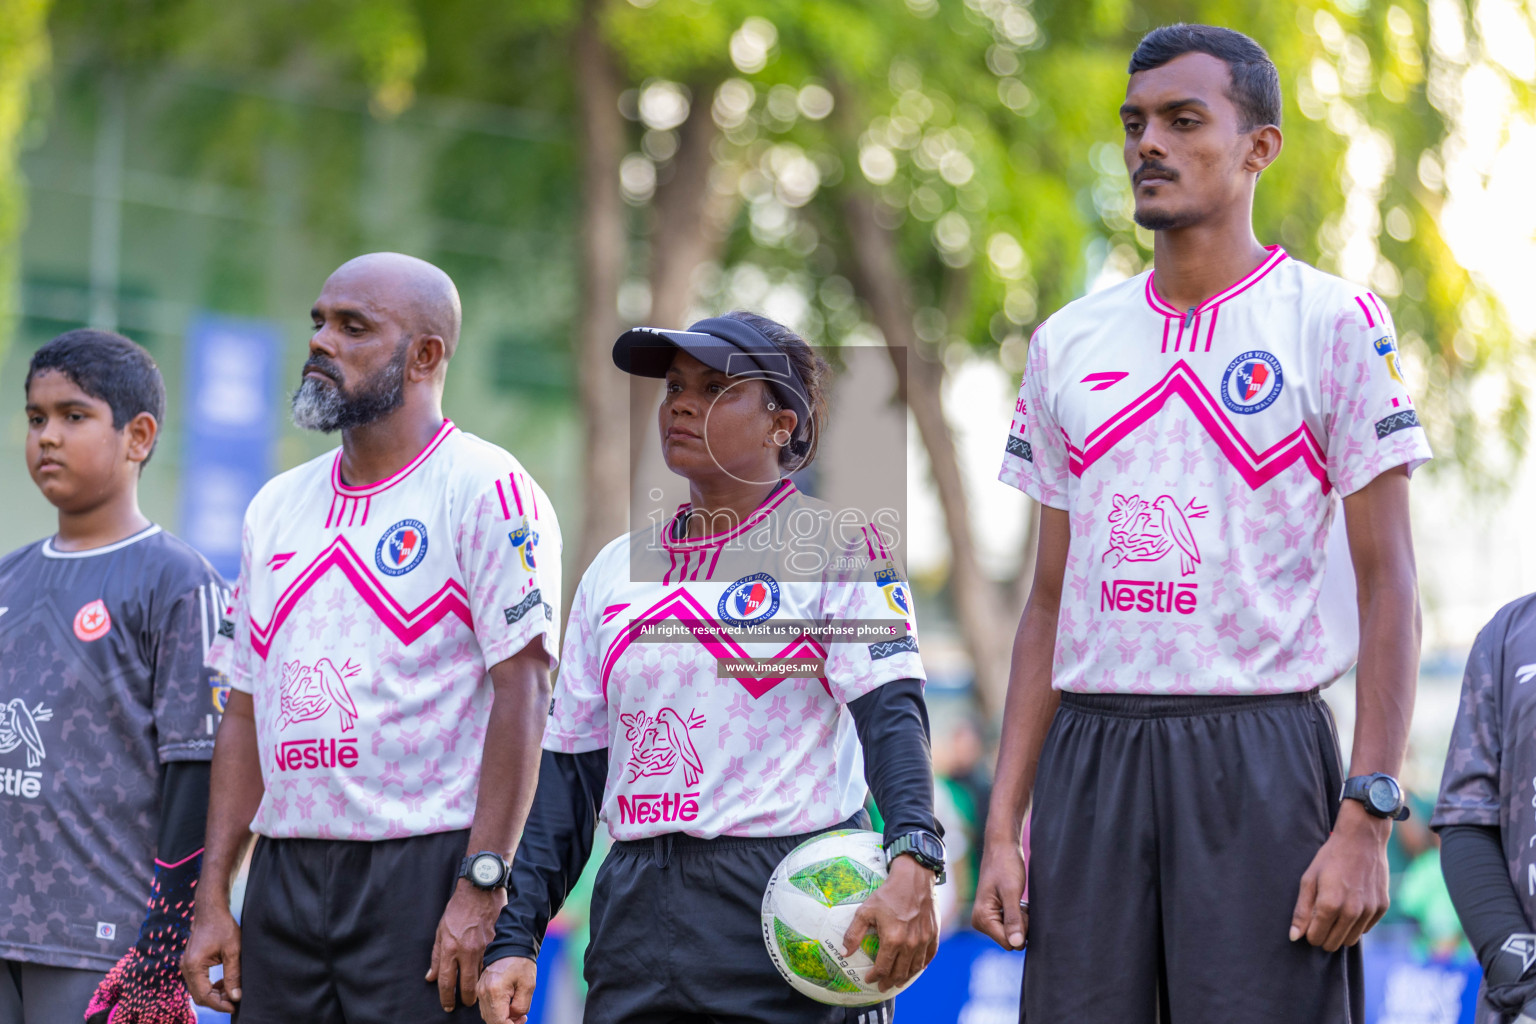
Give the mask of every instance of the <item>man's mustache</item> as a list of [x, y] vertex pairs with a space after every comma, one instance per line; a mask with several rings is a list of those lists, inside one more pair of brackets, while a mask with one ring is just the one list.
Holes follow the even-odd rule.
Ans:
[[1166, 178], [1171, 181], [1178, 181], [1178, 172], [1156, 161], [1145, 161], [1132, 176], [1133, 183], [1139, 184], [1146, 177], [1154, 175]]
[[343, 375], [339, 366], [327, 357], [320, 354], [314, 354], [307, 359], [301, 371], [301, 378], [312, 370], [316, 370], [328, 377], [339, 387], [343, 385]]

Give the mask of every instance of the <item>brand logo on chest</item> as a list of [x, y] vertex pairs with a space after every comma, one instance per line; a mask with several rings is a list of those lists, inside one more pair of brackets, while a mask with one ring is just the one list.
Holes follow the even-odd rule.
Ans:
[[426, 553], [428, 546], [426, 527], [419, 520], [407, 519], [395, 524], [385, 531], [376, 548], [375, 562], [379, 570], [389, 576], [402, 576], [418, 566]]
[[1271, 406], [1282, 391], [1284, 381], [1280, 361], [1270, 352], [1255, 350], [1241, 354], [1231, 362], [1224, 372], [1221, 384], [1221, 399], [1226, 408], [1232, 412], [1245, 415], [1257, 413]]
[[742, 627], [768, 619], [776, 613], [780, 604], [780, 590], [778, 582], [768, 573], [758, 573], [741, 578], [728, 586], [720, 599], [717, 609], [720, 618], [732, 625]]

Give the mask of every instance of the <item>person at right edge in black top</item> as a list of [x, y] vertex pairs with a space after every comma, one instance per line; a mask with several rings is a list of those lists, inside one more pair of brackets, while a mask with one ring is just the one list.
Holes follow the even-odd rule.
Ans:
[[[829, 523], [828, 507], [800, 492], [788, 476], [811, 462], [825, 414], [825, 365], [793, 331], [755, 314], [739, 312], [694, 323], [687, 331], [637, 329], [615, 344], [614, 361], [624, 372], [666, 380], [658, 421], [667, 467], [688, 480], [691, 500], [669, 519], [610, 543], [586, 570], [574, 597], [533, 805], [511, 869], [509, 891], [478, 987], [481, 1014], [492, 1024], [522, 1021], [531, 1006], [539, 944], [591, 854], [596, 823], [603, 819], [615, 841], [595, 880], [587, 956], [585, 1024], [890, 1024], [894, 999], [859, 1008], [824, 1005], [798, 993], [780, 977], [764, 945], [760, 913], [768, 878], [782, 859], [808, 837], [836, 828], [870, 828], [863, 806], [866, 779], [883, 818], [888, 878], [861, 906], [842, 942], [847, 954], [872, 930], [880, 947], [869, 981], [887, 990], [905, 983], [930, 962], [939, 942], [933, 891], [944, 870], [941, 830], [934, 815], [929, 730], [910, 594], [883, 536], [872, 527], [854, 528], [852, 537], [806, 536], [805, 523]], [[824, 671], [755, 677], [729, 670], [727, 627], [905, 619], [906, 635], [893, 640], [832, 642], [816, 649]], [[809, 657], [799, 646], [741, 640], [737, 658]], [[666, 644], [636, 640], [631, 624], [681, 625], [694, 634]], [[814, 549], [830, 556], [813, 564], [799, 559]]]
[[1440, 834], [1442, 871], [1466, 935], [1485, 973], [1476, 1016], [1477, 1024], [1502, 1024], [1515, 1019], [1526, 1006], [1536, 1019], [1536, 826], [1536, 642], [1536, 597], [1533, 593], [1501, 608], [1476, 638], [1467, 665], [1458, 712], [1431, 827]]

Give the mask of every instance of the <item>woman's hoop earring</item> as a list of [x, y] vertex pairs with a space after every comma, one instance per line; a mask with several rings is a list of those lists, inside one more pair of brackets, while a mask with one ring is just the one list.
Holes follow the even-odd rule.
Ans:
[[774, 444], [781, 448], [787, 445], [790, 440], [790, 432], [785, 429], [781, 428], [773, 433], [771, 439]]

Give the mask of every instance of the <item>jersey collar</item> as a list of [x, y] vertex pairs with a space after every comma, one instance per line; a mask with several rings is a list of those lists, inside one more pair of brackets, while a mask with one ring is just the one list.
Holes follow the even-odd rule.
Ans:
[[331, 472], [331, 480], [335, 493], [346, 498], [364, 498], [373, 496], [401, 482], [430, 457], [456, 428], [452, 421], [445, 418], [435, 435], [407, 464], [386, 479], [364, 486], [351, 486], [342, 482], [340, 470], [343, 450], [337, 449]]
[[[1269, 255], [1261, 264], [1240, 280], [1195, 308], [1194, 315], [1198, 317], [1250, 288], [1289, 256], [1279, 244], [1265, 247]], [[1155, 270], [1147, 274], [1145, 290], [1146, 300], [1153, 310], [1170, 319], [1182, 319], [1188, 311], [1176, 309], [1155, 290]]]
[[675, 539], [671, 535], [675, 524], [684, 520], [691, 507], [690, 502], [680, 505], [675, 515], [662, 532], [662, 544], [670, 551], [683, 551], [716, 546], [743, 534], [761, 522], [797, 490], [793, 482], [786, 477], [751, 514], [733, 529], [697, 538]]
[[50, 537], [44, 540], [41, 551], [44, 557], [58, 559], [78, 559], [111, 553], [153, 536], [162, 532], [162, 528], [155, 523], [135, 534], [116, 542], [93, 548], [75, 551], [62, 551], [55, 548], [54, 543], [55, 537]]

